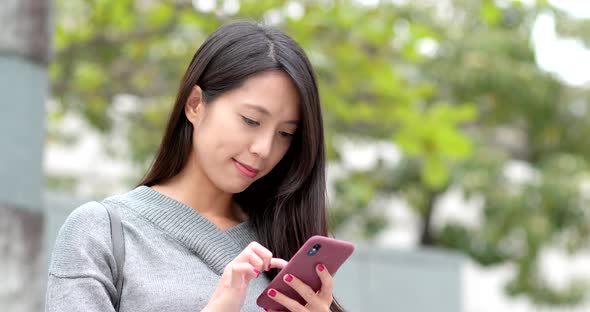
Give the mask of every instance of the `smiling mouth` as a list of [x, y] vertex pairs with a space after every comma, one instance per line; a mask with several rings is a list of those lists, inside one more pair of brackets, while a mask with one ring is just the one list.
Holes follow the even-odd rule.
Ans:
[[249, 178], [253, 178], [258, 174], [258, 170], [255, 169], [247, 165], [243, 164], [238, 161], [234, 159], [232, 159], [237, 169], [244, 175]]

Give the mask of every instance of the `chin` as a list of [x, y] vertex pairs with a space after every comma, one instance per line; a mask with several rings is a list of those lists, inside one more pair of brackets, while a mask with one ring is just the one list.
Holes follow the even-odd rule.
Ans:
[[241, 188], [234, 188], [232, 189], [227, 191], [228, 193], [235, 194], [240, 193], [246, 190], [249, 187], [243, 187]]
[[233, 194], [240, 193], [246, 190], [251, 184], [237, 183], [233, 183], [235, 184], [230, 184], [220, 185], [219, 189], [220, 188], [223, 192]]

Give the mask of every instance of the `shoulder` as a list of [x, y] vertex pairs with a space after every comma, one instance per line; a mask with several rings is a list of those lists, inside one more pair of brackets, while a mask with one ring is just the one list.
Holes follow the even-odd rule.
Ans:
[[74, 209], [70, 214], [64, 223], [64, 227], [75, 227], [79, 225], [97, 225], [97, 223], [108, 223], [108, 215], [106, 210], [104, 206], [100, 203], [95, 201], [91, 201], [84, 204]]
[[67, 218], [59, 231], [58, 238], [62, 239], [67, 238], [74, 240], [79, 237], [102, 236], [109, 234], [106, 230], [110, 225], [108, 214], [104, 206], [97, 202], [88, 202], [73, 210]]
[[50, 270], [54, 274], [67, 275], [86, 270], [92, 270], [97, 269], [90, 267], [107, 265], [111, 256], [110, 223], [107, 211], [103, 205], [97, 202], [88, 202], [74, 209], [68, 217], [60, 229], [53, 249]]
[[89, 233], [85, 235], [91, 235], [104, 225], [108, 225], [109, 221], [107, 212], [104, 206], [98, 202], [92, 201], [93, 202], [88, 202], [74, 209], [66, 219], [60, 230], [59, 235], [69, 234], [73, 232], [77, 234]]

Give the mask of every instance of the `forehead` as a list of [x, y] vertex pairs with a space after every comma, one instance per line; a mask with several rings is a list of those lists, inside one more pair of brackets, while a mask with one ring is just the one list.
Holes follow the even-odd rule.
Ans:
[[232, 102], [241, 109], [257, 111], [259, 113], [263, 113], [268, 112], [271, 117], [283, 119], [299, 119], [300, 113], [300, 98], [299, 93], [295, 85], [289, 76], [284, 71], [275, 70], [257, 74], [250, 77], [238, 88], [229, 92], [228, 96], [232, 97]]

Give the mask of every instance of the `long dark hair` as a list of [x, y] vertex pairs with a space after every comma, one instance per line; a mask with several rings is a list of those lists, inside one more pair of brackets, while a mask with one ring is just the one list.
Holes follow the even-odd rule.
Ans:
[[[241, 193], [234, 194], [234, 198], [248, 216], [256, 230], [261, 243], [273, 252], [274, 257], [290, 259], [309, 237], [316, 235], [327, 235], [325, 160], [325, 150], [322, 115], [316, 78], [312, 67], [302, 48], [291, 38], [279, 30], [248, 22], [235, 22], [221, 27], [209, 36], [196, 52], [184, 76], [161, 144], [154, 162], [141, 183], [150, 186], [171, 178], [180, 172], [187, 162], [191, 150], [193, 129], [184, 112], [185, 103], [193, 87], [198, 84], [202, 91], [204, 103], [209, 103], [222, 94], [238, 87], [250, 76], [266, 71], [281, 70], [290, 76], [299, 93], [302, 119], [289, 149], [281, 161], [264, 177], [256, 181]], [[340, 312], [345, 310], [334, 300], [330, 310]], [[267, 273], [271, 279], [276, 276], [277, 270]]]

